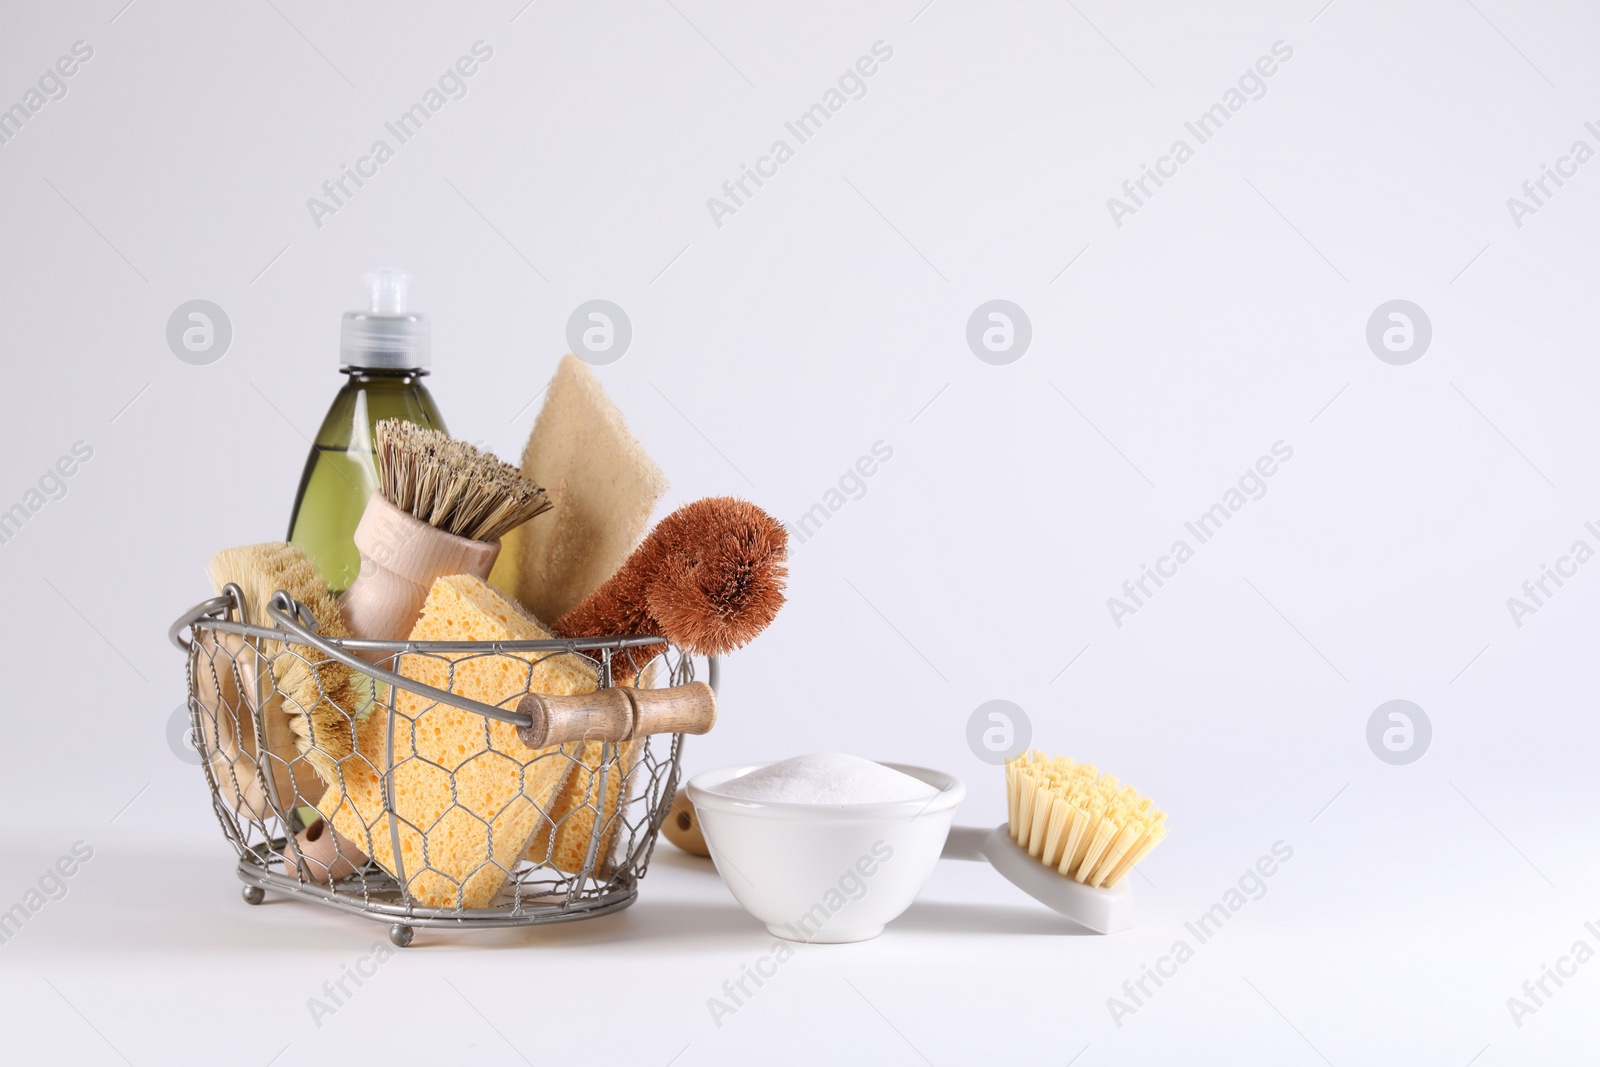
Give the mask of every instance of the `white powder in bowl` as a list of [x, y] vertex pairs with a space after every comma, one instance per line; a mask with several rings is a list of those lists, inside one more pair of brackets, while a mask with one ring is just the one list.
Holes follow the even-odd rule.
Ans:
[[927, 799], [940, 792], [937, 788], [909, 775], [874, 762], [846, 754], [825, 753], [795, 757], [774, 763], [729, 780], [714, 791], [731, 797], [756, 801], [808, 804], [865, 804]]

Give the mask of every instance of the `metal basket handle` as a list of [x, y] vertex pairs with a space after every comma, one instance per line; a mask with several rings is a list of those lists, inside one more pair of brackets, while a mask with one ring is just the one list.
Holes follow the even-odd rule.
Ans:
[[192, 652], [192, 643], [182, 635], [201, 619], [224, 610], [238, 607], [235, 598], [230, 594], [224, 594], [201, 602], [189, 610], [169, 627], [168, 636], [169, 641], [186, 654]]
[[[268, 606], [267, 613], [278, 626], [327, 657], [387, 684], [465, 711], [472, 712], [516, 727], [523, 742], [533, 748], [543, 748], [573, 740], [623, 741], [656, 733], [680, 732], [702, 734], [711, 729], [716, 716], [714, 689], [701, 681], [655, 691], [616, 687], [574, 696], [525, 695], [514, 712], [442, 690], [372, 664], [340, 648], [300, 620], [304, 607], [280, 590]], [[710, 669], [714, 681], [717, 673], [714, 657]]]

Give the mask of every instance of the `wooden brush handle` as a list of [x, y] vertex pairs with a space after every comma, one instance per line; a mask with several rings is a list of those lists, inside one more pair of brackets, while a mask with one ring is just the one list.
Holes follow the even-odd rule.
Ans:
[[359, 575], [341, 598], [341, 608], [353, 637], [378, 640], [402, 640], [409, 635], [436, 578], [466, 573], [486, 580], [500, 552], [500, 542], [473, 541], [437, 529], [396, 507], [376, 491], [370, 498], [353, 538], [362, 560]]
[[711, 688], [702, 681], [663, 689], [610, 688], [573, 696], [556, 696], [530, 693], [523, 697], [516, 711], [531, 717], [531, 726], [519, 728], [520, 739], [530, 748], [541, 749], [573, 741], [625, 741], [659, 733], [706, 734], [716, 720], [716, 700]]

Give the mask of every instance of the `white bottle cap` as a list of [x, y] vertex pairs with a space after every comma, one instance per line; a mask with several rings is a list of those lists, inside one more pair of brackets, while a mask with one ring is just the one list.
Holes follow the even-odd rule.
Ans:
[[347, 312], [343, 317], [341, 336], [341, 365], [343, 369], [374, 369], [427, 371], [431, 361], [431, 330], [426, 316], [406, 309], [406, 290], [411, 276], [396, 270], [380, 270], [367, 275], [369, 290], [368, 310]]

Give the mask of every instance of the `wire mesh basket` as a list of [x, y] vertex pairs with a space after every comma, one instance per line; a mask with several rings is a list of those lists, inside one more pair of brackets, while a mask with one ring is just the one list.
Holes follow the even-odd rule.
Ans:
[[[222, 830], [235, 849], [246, 902], [260, 903], [269, 889], [390, 924], [394, 943], [409, 945], [416, 927], [507, 927], [576, 920], [614, 912], [633, 903], [676, 789], [683, 732], [705, 732], [715, 715], [711, 688], [695, 680], [695, 659], [656, 636], [508, 642], [373, 641], [322, 637], [309, 611], [281, 592], [266, 611], [274, 626], [249, 625], [237, 586], [196, 606], [174, 623], [169, 636], [187, 654], [190, 725]], [[554, 669], [585, 682], [576, 696], [540, 695]], [[325, 678], [337, 666], [361, 696], [333, 703]], [[495, 704], [465, 696], [464, 691], [491, 677]], [[341, 725], [330, 733], [308, 725], [309, 705]], [[707, 661], [708, 682], [716, 684], [717, 662]]]

